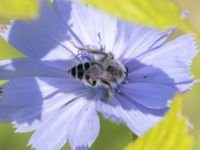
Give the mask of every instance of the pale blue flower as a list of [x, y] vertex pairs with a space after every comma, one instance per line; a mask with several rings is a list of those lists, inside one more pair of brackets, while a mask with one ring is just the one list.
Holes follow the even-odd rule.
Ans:
[[[29, 145], [38, 150], [56, 150], [61, 148], [65, 143], [69, 143], [72, 149], [79, 149], [91, 147], [98, 135], [100, 127], [98, 113], [102, 113], [104, 117], [116, 122], [125, 124], [134, 133], [140, 136], [155, 125], [163, 116], [169, 108], [169, 104], [177, 92], [185, 92], [191, 88], [194, 82], [191, 75], [190, 69], [190, 65], [197, 52], [195, 42], [191, 35], [184, 35], [173, 40], [166, 42], [172, 31], [165, 33], [157, 29], [140, 26], [140, 25], [119, 20], [93, 8], [84, 5], [80, 3], [72, 3], [62, 0], [54, 0], [52, 6], [43, 1], [39, 18], [31, 21], [13, 21], [1, 35], [6, 40], [18, 50], [26, 55], [26, 58], [18, 58], [0, 61], [0, 79], [6, 80], [10, 80], [7, 84], [2, 85], [0, 107], [0, 121], [3, 123], [13, 123], [17, 132], [29, 132], [34, 131], [33, 135], [29, 141]], [[81, 48], [87, 45], [93, 45], [113, 53], [115, 58], [122, 62], [127, 67], [129, 72], [126, 84], [121, 84], [120, 89], [111, 100], [102, 100], [102, 89], [96, 90], [86, 87], [82, 82], [72, 78], [66, 72], [78, 62], [73, 54], [77, 55], [79, 51], [72, 45], [71, 41]]]

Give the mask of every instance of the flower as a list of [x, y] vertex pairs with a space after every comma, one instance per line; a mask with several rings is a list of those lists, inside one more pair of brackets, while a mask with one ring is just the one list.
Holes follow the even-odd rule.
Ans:
[[[17, 132], [27, 132], [34, 131], [33, 135], [29, 141], [29, 145], [38, 150], [53, 150], [60, 149], [67, 141], [74, 150], [91, 147], [98, 135], [100, 126], [99, 122], [98, 113], [102, 113], [104, 117], [113, 121], [123, 123], [133, 132], [139, 136], [143, 134], [155, 125], [165, 114], [169, 108], [170, 103], [177, 91], [183, 93], [190, 89], [194, 83], [191, 75], [190, 68], [191, 61], [197, 53], [194, 38], [190, 35], [184, 35], [171, 41], [166, 41], [172, 33], [172, 29], [165, 33], [157, 29], [142, 26], [117, 19], [91, 7], [80, 3], [72, 3], [62, 0], [53, 0], [51, 7], [46, 1], [42, 1], [40, 14], [39, 18], [28, 21], [15, 20], [0, 35], [18, 50], [28, 57], [22, 58], [17, 58], [0, 61], [0, 79], [11, 81], [1, 86], [0, 117], [0, 122], [14, 124]], [[101, 88], [96, 89], [87, 87], [82, 81], [73, 78], [66, 72], [72, 67], [76, 65], [77, 61], [76, 57], [81, 56], [80, 59], [85, 55], [79, 55], [76, 46], [83, 47], [90, 45], [98, 47], [106, 52], [112, 52], [115, 58], [128, 68], [128, 75], [126, 84], [120, 84], [120, 91], [116, 91], [111, 100], [105, 99], [101, 96], [106, 92]]]

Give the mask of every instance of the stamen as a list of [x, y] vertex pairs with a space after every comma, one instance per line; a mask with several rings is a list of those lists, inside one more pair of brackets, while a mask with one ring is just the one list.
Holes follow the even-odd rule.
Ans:
[[76, 44], [72, 41], [70, 41], [73, 45], [76, 49], [77, 47], [78, 52], [77, 53], [76, 58], [88, 61], [91, 61], [92, 60], [90, 56], [84, 53], [83, 50], [86, 50], [83, 48], [81, 48], [75, 45]]
[[88, 61], [92, 61], [90, 57], [87, 55], [81, 52], [82, 53], [78, 53], [76, 56], [77, 58]]
[[100, 51], [103, 52], [105, 51], [105, 45], [102, 44], [101, 35], [99, 31], [97, 34], [97, 35], [99, 39], [99, 42], [98, 43], [100, 47]]

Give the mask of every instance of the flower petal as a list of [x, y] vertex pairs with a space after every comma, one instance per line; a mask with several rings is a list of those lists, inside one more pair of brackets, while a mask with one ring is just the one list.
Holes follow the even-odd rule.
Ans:
[[105, 117], [115, 122], [121, 122], [126, 124], [136, 135], [140, 136], [142, 135], [151, 128], [158, 122], [162, 119], [163, 115], [166, 113], [167, 109], [168, 108], [158, 109], [152, 109], [146, 108], [133, 102], [133, 101], [128, 98], [117, 94], [116, 97], [113, 98], [112, 101], [106, 102], [102, 101], [98, 101], [97, 107], [98, 111], [103, 113], [104, 117]]
[[[0, 118], [1, 122], [6, 122], [2, 120], [12, 120], [16, 127], [18, 132], [26, 132], [31, 131], [38, 128], [40, 125], [42, 123], [63, 107], [68, 103], [73, 100], [77, 98], [90, 92], [88, 89], [81, 87], [82, 85], [76, 83], [78, 82], [69, 81], [65, 79], [49, 78], [22, 78], [11, 82], [3, 87], [4, 91], [3, 98], [0, 104], [0, 108], [4, 108], [0, 110]], [[12, 86], [16, 88], [19, 82], [22, 83], [23, 89], [21, 89], [21, 84], [17, 87], [21, 90], [14, 91], [15, 95], [8, 97], [8, 89]], [[24, 91], [24, 87], [28, 89], [28, 85], [32, 87], [28, 90]], [[60, 86], [60, 92], [55, 92], [55, 89], [58, 89]], [[66, 82], [70, 84], [70, 88], [66, 86]], [[34, 88], [34, 84], [38, 86], [38, 89]], [[43, 95], [39, 92], [43, 91]]]
[[[164, 72], [159, 68], [157, 68], [151, 65], [141, 65], [140, 63], [140, 66], [128, 64], [127, 67], [129, 68], [129, 72], [128, 77], [127, 79], [128, 83], [136, 83], [134, 82], [141, 83], [154, 83], [168, 85], [174, 87], [176, 87], [173, 79], [169, 77], [169, 75]], [[133, 63], [135, 63], [134, 61]]]
[[[140, 58], [136, 58], [138, 59], [146, 64], [151, 64], [158, 65], [159, 67], [159, 63], [163, 61], [163, 59], [165, 59], [174, 58], [176, 61], [176, 57], [180, 59], [188, 65], [190, 65], [192, 61], [192, 59], [196, 56], [198, 52], [196, 43], [192, 35], [188, 34], [189, 35], [184, 35], [173, 40], [169, 42], [168, 42], [161, 47], [157, 48], [156, 50], [149, 53], [147, 53], [143, 55], [142, 54]], [[161, 61], [158, 61], [159, 60]]]
[[42, 102], [33, 104], [19, 109], [13, 113], [11, 115], [13, 121], [12, 122], [15, 126], [16, 130], [17, 128], [16, 132], [29, 132], [34, 130], [38, 128], [40, 128], [41, 124], [45, 122], [61, 109], [64, 105], [70, 102], [75, 96], [73, 96], [69, 94], [58, 94], [54, 96], [53, 96]]
[[[89, 93], [86, 89], [85, 91], [76, 91], [77, 95], [74, 95], [70, 93], [66, 94], [57, 94], [57, 95], [50, 98], [49, 98], [47, 102], [46, 100], [40, 103], [37, 103], [33, 105], [27, 106], [11, 114], [13, 122], [12, 122], [15, 126], [16, 130], [17, 128], [16, 132], [29, 132], [35, 130], [39, 128], [43, 125], [43, 123], [50, 119], [54, 114], [60, 111], [60, 109], [66, 105], [74, 100], [79, 98], [79, 97], [87, 95]], [[26, 114], [31, 114], [29, 115]]]
[[34, 77], [38, 76], [45, 77], [66, 77], [67, 75], [66, 71], [61, 70], [50, 66], [41, 61], [31, 59], [27, 58], [18, 58], [14, 59], [11, 59], [0, 61], [0, 79], [3, 80], [9, 80], [21, 77]]
[[38, 59], [42, 59], [47, 61], [52, 65], [56, 67], [64, 69], [67, 65], [67, 63], [63, 64], [63, 63], [71, 58], [75, 58], [75, 57], [70, 51], [68, 48], [61, 44], [61, 42], [69, 39], [71, 38], [67, 35], [68, 29], [65, 25], [64, 23], [59, 17], [53, 9], [54, 8], [50, 7], [46, 0], [44, 0], [40, 2], [42, 2], [40, 14], [39, 18], [28, 22], [22, 21], [15, 21], [10, 24], [12, 25], [9, 25], [7, 30], [3, 33], [1, 33], [2, 37], [18, 50], [25, 54], [26, 55], [32, 58]]
[[[168, 84], [174, 83], [180, 92], [185, 92], [191, 88], [195, 82], [193, 81], [193, 77], [190, 70], [190, 65], [192, 61], [192, 60], [196, 55], [198, 51], [197, 50], [196, 44], [193, 37], [190, 35], [184, 35], [174, 40], [169, 42], [153, 51], [148, 52], [138, 57], [133, 60], [127, 59], [127, 62], [125, 59], [125, 64], [129, 69], [129, 80], [131, 80], [131, 82], [152, 82]], [[171, 78], [171, 83], [170, 81]]]
[[41, 128], [37, 130], [36, 131], [33, 135], [29, 143], [30, 144], [36, 149], [40, 150], [45, 149], [52, 150], [56, 149], [60, 149], [64, 144], [67, 140], [69, 142], [72, 148], [73, 149], [77, 149], [86, 146], [91, 146], [91, 145], [97, 137], [99, 129], [99, 122], [97, 114], [95, 110], [95, 106], [93, 101], [89, 101], [82, 97], [70, 103], [64, 107], [53, 116], [52, 116], [50, 120], [43, 124]]
[[91, 101], [86, 101], [85, 103], [73, 119], [69, 125], [68, 128], [67, 138], [73, 150], [74, 149], [84, 146], [88, 147], [92, 147], [91, 146], [97, 137], [97, 136], [99, 132], [100, 125], [99, 124], [99, 119], [96, 110], [95, 98]]
[[34, 78], [28, 77], [26, 78], [19, 78], [11, 81], [2, 86], [3, 90], [3, 96], [2, 100], [0, 104], [7, 105], [20, 106], [24, 106], [31, 105], [46, 99], [57, 94], [58, 93], [63, 93], [70, 92], [73, 94], [74, 91], [79, 90], [77, 91], [85, 90], [90, 90], [86, 88], [85, 88], [84, 84], [81, 83], [71, 78]]
[[134, 83], [126, 84], [122, 86], [121, 90], [123, 94], [124, 94], [131, 99], [136, 102], [146, 107], [150, 108], [159, 109], [165, 107], [166, 107], [169, 105], [169, 101], [171, 101], [176, 94], [176, 90], [177, 91], [175, 87], [172, 87], [168, 85], [152, 83], [144, 83], [136, 82]]
[[151, 65], [162, 70], [164, 72], [172, 79], [173, 79], [175, 84], [177, 84], [177, 86], [180, 92], [184, 92], [190, 89], [194, 83], [193, 78], [190, 71], [190, 65], [192, 61], [192, 60], [196, 55], [198, 51], [193, 37], [190, 35], [185, 35], [167, 43], [158, 49], [144, 55], [136, 59], [139, 59], [141, 63], [143, 63], [147, 65]]
[[[99, 45], [100, 40], [98, 36], [99, 32], [100, 33], [101, 39], [101, 44], [106, 46], [106, 49], [110, 51], [114, 48], [113, 47], [115, 41], [117, 29], [116, 25], [117, 21], [118, 20], [114, 18], [101, 11], [100, 11], [89, 6], [87, 6], [79, 2], [80, 3], [74, 3], [71, 5], [70, 1], [60, 0], [54, 0], [54, 5], [65, 21], [67, 25], [71, 27], [71, 32], [72, 32], [74, 36], [81, 37], [79, 43], [76, 44], [83, 44], [80, 46], [87, 45], [95, 45], [95, 46]], [[70, 15], [71, 16], [65, 14], [69, 14], [69, 13], [68, 9], [70, 8], [72, 9]]]
[[123, 63], [124, 59], [133, 59], [147, 52], [147, 51], [151, 51], [161, 46], [166, 40], [173, 32], [173, 29], [168, 29], [170, 30], [166, 33], [162, 32], [162, 31], [157, 29], [151, 28], [146, 27], [132, 23], [130, 23], [122, 21], [118, 21], [117, 26], [118, 33], [117, 34], [117, 39], [115, 43], [115, 47], [113, 50], [114, 53], [116, 58], [120, 59]]

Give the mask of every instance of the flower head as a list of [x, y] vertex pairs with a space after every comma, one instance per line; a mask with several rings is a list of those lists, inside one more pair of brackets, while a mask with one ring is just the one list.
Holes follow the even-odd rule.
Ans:
[[[0, 121], [3, 123], [12, 123], [15, 125], [17, 132], [26, 132], [35, 131], [29, 142], [31, 146], [38, 150], [46, 149], [51, 150], [60, 149], [66, 142], [69, 143], [72, 149], [86, 148], [90, 147], [98, 136], [100, 124], [99, 123], [98, 113], [102, 113], [104, 117], [113, 121], [124, 123], [133, 132], [139, 136], [143, 134], [157, 123], [164, 115], [168, 109], [170, 102], [178, 91], [182, 93], [190, 89], [194, 82], [191, 75], [189, 66], [196, 53], [195, 41], [191, 35], [184, 35], [171, 41], [165, 42], [172, 33], [172, 28], [166, 33], [156, 29], [145, 27], [132, 23], [122, 21], [108, 15], [100, 11], [80, 3], [72, 3], [62, 0], [54, 0], [51, 7], [46, 1], [42, 1], [42, 4], [39, 18], [27, 22], [19, 20], [13, 21], [1, 35], [5, 39], [18, 50], [26, 55], [26, 58], [18, 58], [0, 61], [0, 79], [11, 81], [3, 85], [0, 94], [3, 98], [0, 102]], [[98, 55], [88, 54], [88, 50], [93, 50], [107, 54], [112, 54], [115, 61], [127, 68], [127, 76], [123, 78], [126, 82], [115, 82], [109, 78], [109, 83], [112, 85], [114, 93], [110, 99], [105, 98], [109, 88], [102, 85], [102, 79], [97, 81], [100, 83], [98, 87], [87, 86], [83, 80], [77, 79], [69, 75], [68, 71], [80, 63], [93, 62], [101, 60]], [[108, 73], [106, 77], [110, 77]]]

